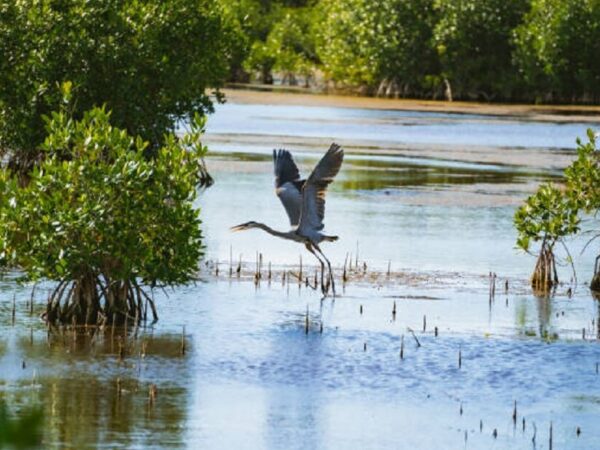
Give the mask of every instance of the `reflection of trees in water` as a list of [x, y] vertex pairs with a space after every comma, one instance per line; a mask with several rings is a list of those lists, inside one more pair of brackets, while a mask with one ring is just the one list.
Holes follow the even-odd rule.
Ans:
[[[551, 331], [552, 301], [550, 297], [543, 295], [535, 295], [535, 304], [537, 319], [533, 324], [536, 326], [539, 337], [545, 338], [549, 337]], [[516, 310], [516, 326], [523, 334], [532, 335], [535, 333], [530, 329], [528, 331], [529, 319], [530, 315], [529, 313], [531, 302], [527, 297], [517, 304]]]
[[[82, 448], [92, 445], [139, 447], [162, 445], [171, 448], [183, 445], [183, 425], [186, 419], [187, 403], [190, 396], [185, 380], [190, 380], [190, 369], [187, 358], [180, 353], [181, 337], [173, 335], [141, 336], [134, 340], [131, 335], [125, 337], [122, 330], [113, 336], [109, 331], [101, 335], [66, 332], [55, 332], [46, 339], [38, 339], [31, 342], [29, 336], [19, 339], [18, 349], [30, 366], [42, 368], [42, 375], [36, 378], [36, 387], [28, 389], [31, 380], [23, 381], [23, 388], [11, 394], [17, 402], [17, 392], [28, 394], [41, 403], [45, 417], [44, 444], [50, 446], [68, 445], [74, 448]], [[152, 384], [157, 385], [157, 395], [153, 404], [149, 400], [149, 391]]]
[[540, 295], [536, 295], [536, 302], [538, 317], [539, 334], [543, 339], [549, 335], [550, 327], [550, 322], [552, 311], [551, 297]]

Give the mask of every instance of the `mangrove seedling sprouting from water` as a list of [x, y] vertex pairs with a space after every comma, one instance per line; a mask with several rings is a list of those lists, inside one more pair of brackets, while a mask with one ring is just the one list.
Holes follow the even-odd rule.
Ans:
[[93, 108], [77, 121], [64, 109], [51, 115], [46, 121], [48, 135], [43, 145], [44, 154], [41, 163], [32, 171], [29, 183], [23, 187], [6, 169], [0, 173], [0, 258], [4, 265], [21, 269], [25, 280], [49, 279], [58, 283], [49, 298], [45, 318], [49, 323], [78, 324], [95, 324], [102, 321], [118, 324], [143, 319], [149, 304], [156, 319], [153, 302], [143, 286], [170, 286], [188, 282], [195, 274], [202, 251], [199, 211], [192, 207], [206, 149], [200, 142], [204, 121], [197, 115], [189, 133], [180, 138], [172, 134], [165, 137], [164, 143], [151, 159], [144, 155], [148, 143], [110, 125], [110, 113], [103, 108]]
[[572, 200], [563, 190], [552, 184], [548, 183], [540, 186], [537, 192], [529, 197], [524, 204], [515, 213], [514, 222], [518, 233], [517, 246], [529, 254], [532, 242], [541, 242], [534, 271], [531, 278], [531, 283], [534, 290], [541, 292], [547, 292], [558, 283], [558, 275], [556, 270], [555, 247], [566, 236], [576, 233], [579, 228], [579, 221], [577, 205]]

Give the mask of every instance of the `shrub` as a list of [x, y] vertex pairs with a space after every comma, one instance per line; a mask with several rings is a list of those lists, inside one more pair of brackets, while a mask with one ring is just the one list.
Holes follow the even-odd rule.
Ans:
[[95, 108], [83, 114], [82, 120], [76, 120], [64, 109], [46, 118], [47, 136], [42, 146], [43, 156], [40, 163], [33, 169], [29, 183], [20, 187], [16, 178], [4, 169], [0, 178], [4, 204], [0, 206], [0, 255], [6, 264], [20, 268], [27, 280], [50, 279], [58, 282], [47, 307], [46, 317], [49, 322], [88, 324], [106, 321], [118, 323], [147, 316], [144, 303], [155, 311], [152, 301], [142, 286], [174, 285], [187, 282], [194, 276], [202, 250], [199, 211], [191, 205], [195, 197], [202, 157], [207, 149], [199, 142], [203, 129], [203, 118], [196, 116], [191, 133], [179, 138], [172, 134], [166, 136], [163, 144], [151, 160], [144, 155], [148, 142], [110, 124], [111, 114], [104, 108]]

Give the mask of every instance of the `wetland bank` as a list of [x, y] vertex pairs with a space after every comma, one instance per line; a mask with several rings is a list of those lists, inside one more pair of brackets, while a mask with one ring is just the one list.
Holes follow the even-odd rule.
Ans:
[[[205, 254], [197, 282], [181, 288], [153, 291], [161, 320], [152, 326], [98, 332], [82, 327], [77, 334], [67, 327], [49, 331], [39, 319], [52, 285], [37, 285], [31, 312], [31, 286], [19, 286], [10, 273], [0, 283], [0, 392], [14, 406], [40, 405], [44, 413], [44, 447], [177, 448], [527, 448], [548, 448], [551, 428], [554, 448], [593, 448], [600, 440], [597, 422], [600, 415], [600, 307], [585, 285], [591, 278], [592, 254], [578, 255], [584, 241], [572, 241], [579, 285], [571, 286], [569, 266], [558, 265], [563, 282], [551, 298], [534, 297], [527, 281], [535, 259], [515, 249], [514, 210], [541, 182], [556, 179], [575, 154], [575, 138], [599, 123], [594, 117], [542, 120], [506, 115], [384, 108], [321, 103], [282, 94], [268, 106], [248, 93], [229, 93], [229, 101], [209, 117], [204, 141], [211, 149], [205, 160], [216, 184], [200, 193], [195, 203], [202, 208]], [[228, 227], [252, 218], [284, 230], [288, 221], [273, 191], [271, 149], [282, 147], [292, 150], [303, 173], [311, 168], [333, 139], [346, 149], [345, 165], [328, 191], [326, 229], [341, 239], [324, 247], [340, 282], [345, 264], [348, 278], [335, 302], [293, 277], [302, 269], [311, 283], [316, 269], [310, 255], [292, 244], [259, 233], [231, 234]], [[255, 283], [257, 254], [262, 254], [262, 277]], [[494, 295], [490, 295], [490, 272], [497, 274]]]

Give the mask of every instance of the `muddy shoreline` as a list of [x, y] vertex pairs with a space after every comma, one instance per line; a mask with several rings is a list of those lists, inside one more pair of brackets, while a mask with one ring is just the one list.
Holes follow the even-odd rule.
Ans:
[[560, 123], [587, 122], [594, 124], [600, 124], [600, 106], [562, 105], [490, 104], [471, 102], [455, 102], [409, 99], [389, 99], [365, 97], [321, 94], [301, 91], [293, 92], [274, 89], [267, 90], [263, 87], [258, 86], [232, 85], [221, 91], [225, 94], [226, 101], [243, 104], [284, 105], [374, 109], [415, 111], [462, 114], [475, 114], [515, 119], [527, 121], [553, 122]]

